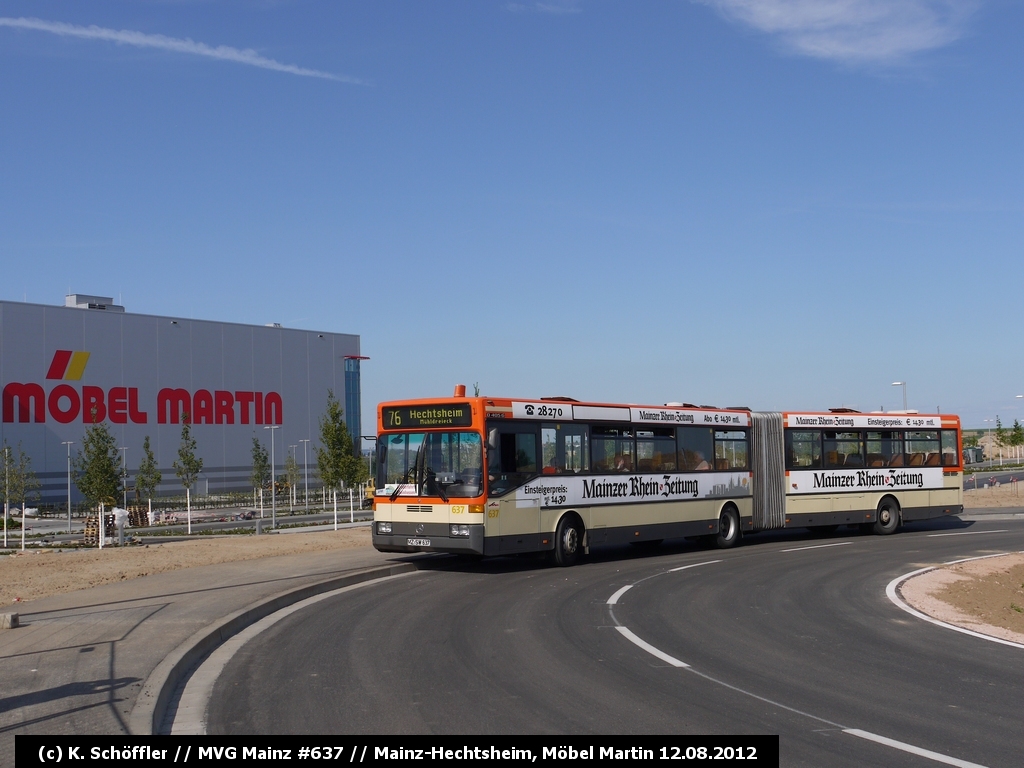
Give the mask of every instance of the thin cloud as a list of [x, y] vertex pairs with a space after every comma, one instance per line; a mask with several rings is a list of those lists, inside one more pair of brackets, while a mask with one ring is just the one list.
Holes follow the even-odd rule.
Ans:
[[265, 57], [251, 49], [240, 49], [222, 45], [214, 47], [187, 38], [183, 39], [156, 34], [148, 34], [136, 31], [104, 28], [93, 25], [86, 27], [60, 22], [52, 22], [34, 18], [16, 18], [0, 17], [0, 27], [6, 27], [47, 32], [58, 35], [114, 42], [142, 48], [153, 48], [180, 53], [203, 56], [301, 76], [318, 78], [363, 85], [368, 83], [357, 78], [320, 71], [282, 63]]
[[787, 46], [804, 55], [853, 63], [886, 63], [898, 61], [918, 53], [947, 45], [962, 36], [968, 19], [982, 0], [813, 0], [692, 0], [714, 8], [727, 18], [744, 23], [766, 33], [778, 36]]

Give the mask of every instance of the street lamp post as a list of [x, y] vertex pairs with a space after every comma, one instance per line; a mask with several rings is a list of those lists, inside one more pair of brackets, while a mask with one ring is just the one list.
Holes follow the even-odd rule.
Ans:
[[300, 442], [303, 443], [304, 451], [304, 504], [307, 512], [309, 511], [308, 488], [308, 444], [311, 439], [300, 439]]
[[271, 472], [272, 476], [271, 481], [272, 509], [272, 528], [276, 530], [276, 494], [275, 463], [275, 452], [274, 431], [280, 428], [280, 426], [266, 426], [263, 428], [271, 430], [272, 445], [271, 458]]
[[67, 446], [67, 478], [68, 508], [68, 534], [71, 534], [72, 521], [71, 492], [71, 477], [70, 454], [70, 447], [73, 443], [73, 441], [65, 441], [60, 444]]
[[903, 390], [903, 411], [906, 412], [907, 410], [906, 381], [896, 381], [892, 382], [892, 386], [901, 386]]
[[992, 425], [994, 423], [994, 419], [983, 419], [983, 422], [988, 424], [987, 430], [988, 434], [988, 439], [989, 437], [988, 443], [991, 448], [992, 444], [992, 439], [991, 435]]

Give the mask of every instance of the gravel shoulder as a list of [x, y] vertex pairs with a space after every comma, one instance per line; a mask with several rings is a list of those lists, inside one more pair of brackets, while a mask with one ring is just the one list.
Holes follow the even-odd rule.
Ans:
[[205, 537], [201, 540], [182, 541], [120, 548], [112, 547], [101, 549], [30, 550], [0, 557], [0, 606], [10, 606], [15, 603], [161, 573], [200, 566], [286, 555], [368, 547], [371, 543], [369, 525], [332, 531], [283, 535], [241, 536]]
[[900, 591], [904, 599], [917, 610], [941, 621], [1013, 642], [1024, 643], [1024, 553], [1014, 553], [944, 566], [912, 578], [902, 584]]

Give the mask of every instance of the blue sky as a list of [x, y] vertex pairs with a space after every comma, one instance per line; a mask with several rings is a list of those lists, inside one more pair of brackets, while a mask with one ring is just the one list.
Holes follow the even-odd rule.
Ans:
[[362, 336], [364, 424], [378, 400], [450, 394], [457, 381], [488, 394], [652, 403], [675, 401], [766, 409], [901, 408], [903, 379], [911, 408], [961, 413], [967, 426], [1024, 417], [1024, 364], [1018, 339], [1024, 227], [1024, 5], [1008, 0], [672, 0], [644, 5], [607, 0], [346, 3], [311, 0], [248, 2], [53, 2], [0, 2], [0, 298], [59, 305], [67, 291], [119, 296], [130, 311], [357, 333]]

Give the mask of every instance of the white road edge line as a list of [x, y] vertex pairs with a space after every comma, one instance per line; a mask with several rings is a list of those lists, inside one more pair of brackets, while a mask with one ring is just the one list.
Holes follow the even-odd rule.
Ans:
[[1000, 529], [1002, 530], [980, 531], [974, 531], [938, 534], [928, 534], [928, 537], [959, 536], [962, 535], [973, 535], [1008, 532], [1008, 529]]
[[951, 757], [918, 747], [857, 729], [844, 729], [843, 732], [852, 735], [893, 748], [930, 759], [937, 762], [962, 768], [985, 768], [985, 766], [975, 763]]
[[705, 565], [717, 563], [722, 562], [721, 560], [714, 560], [712, 561], [707, 561], [699, 563], [673, 568], [668, 571], [669, 573], [676, 572]]
[[624, 626], [617, 626], [614, 628], [618, 631], [631, 642], [637, 646], [650, 654], [674, 667], [681, 668], [689, 668], [689, 665], [664, 653], [646, 642], [637, 636]]
[[[959, 768], [987, 768], [983, 765], [965, 761], [857, 729], [851, 729], [768, 699], [751, 692], [716, 679], [661, 651], [640, 638], [623, 625], [616, 625], [614, 629], [639, 648], [674, 667], [686, 669], [709, 681], [754, 698], [821, 722], [836, 726], [846, 733], [887, 746]], [[926, 567], [897, 578], [887, 586], [887, 594], [896, 605], [916, 616], [948, 628], [1002, 643], [1024, 648], [1024, 646], [979, 634], [937, 621], [914, 610], [900, 600], [895, 590], [899, 583], [915, 575], [934, 569], [934, 567]], [[635, 585], [631, 584], [621, 588], [609, 598], [608, 605], [614, 605], [618, 598]], [[1002, 555], [989, 555], [952, 561], [947, 565], [979, 559], [985, 559]], [[717, 560], [680, 567], [672, 571], [679, 570], [722, 561]], [[824, 546], [836, 546], [853, 542], [843, 542]]]
[[[622, 587], [612, 594], [606, 602], [607, 605], [612, 606], [617, 604], [619, 599], [630, 589], [640, 582], [636, 582]], [[684, 570], [704, 565], [722, 562], [720, 559], [719, 560], [707, 561], [702, 562], [679, 567], [671, 569], [664, 573], [670, 573]], [[641, 580], [643, 582], [646, 578]]]
[[[1024, 644], [1006, 640], [977, 632], [941, 621], [918, 611], [905, 602], [898, 593], [898, 589], [901, 584], [913, 577], [935, 569], [939, 566], [930, 566], [902, 575], [892, 580], [886, 587], [886, 596], [899, 608], [920, 619], [939, 626], [974, 637], [1017, 648], [1024, 649]], [[949, 565], [976, 560], [998, 557], [1012, 553], [1002, 553], [995, 555], [989, 555], [971, 558], [966, 558], [945, 563], [943, 565]]]
[[206, 712], [216, 681], [231, 658], [250, 640], [293, 613], [315, 603], [349, 591], [410, 575], [416, 571], [358, 583], [314, 596], [278, 610], [242, 630], [217, 647], [191, 674], [180, 697], [177, 710], [171, 726], [171, 735], [206, 735]]
[[607, 600], [606, 604], [610, 606], [612, 605], [616, 605], [619, 599], [623, 594], [634, 586], [632, 583], [623, 587], [618, 590]]
[[779, 550], [782, 552], [793, 552], [814, 549], [831, 547], [847, 545], [853, 543], [849, 541], [842, 542], [818, 545], [796, 548]]

